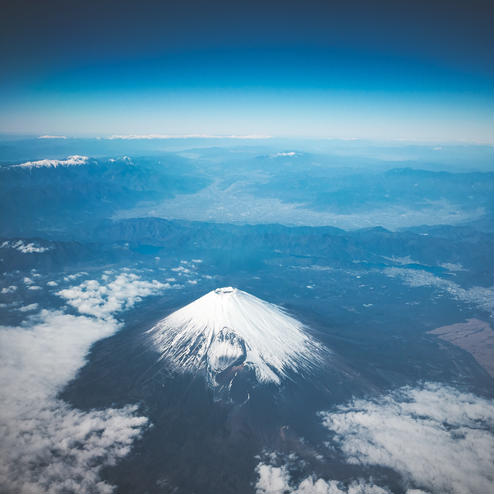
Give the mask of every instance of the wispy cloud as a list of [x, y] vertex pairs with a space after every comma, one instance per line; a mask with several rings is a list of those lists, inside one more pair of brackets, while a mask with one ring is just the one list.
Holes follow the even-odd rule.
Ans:
[[434, 275], [428, 271], [403, 268], [391, 267], [384, 270], [385, 275], [392, 278], [401, 278], [407, 286], [416, 287], [431, 287], [439, 290], [439, 291], [447, 294], [453, 298], [462, 302], [473, 305], [491, 314], [494, 312], [494, 287], [483, 287], [477, 286], [466, 289], [454, 282]]
[[61, 135], [42, 135], [37, 138], [39, 139], [65, 139], [68, 137]]
[[37, 303], [33, 303], [28, 305], [20, 307], [16, 310], [18, 310], [21, 312], [28, 312], [36, 310], [39, 308], [39, 304]]

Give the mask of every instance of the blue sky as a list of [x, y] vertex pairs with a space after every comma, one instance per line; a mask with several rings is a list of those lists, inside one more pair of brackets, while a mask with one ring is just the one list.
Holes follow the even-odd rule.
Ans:
[[476, 0], [465, 2], [380, 1], [212, 2], [198, 1], [74, 2], [14, 2], [4, 11], [0, 25], [2, 74], [0, 78], [0, 133], [95, 135], [164, 133], [169, 134], [255, 134], [285, 136], [488, 142], [492, 143], [493, 89], [493, 30], [491, 2]]

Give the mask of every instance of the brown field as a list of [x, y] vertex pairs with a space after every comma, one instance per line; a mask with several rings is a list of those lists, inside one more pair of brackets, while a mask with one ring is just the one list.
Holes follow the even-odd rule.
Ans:
[[440, 327], [427, 332], [436, 336], [457, 346], [470, 353], [481, 366], [492, 376], [494, 376], [494, 332], [489, 323], [476, 319], [468, 319], [466, 322]]

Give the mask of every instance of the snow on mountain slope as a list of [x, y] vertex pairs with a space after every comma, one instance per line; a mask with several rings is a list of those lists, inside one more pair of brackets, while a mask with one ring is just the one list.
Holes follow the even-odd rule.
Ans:
[[89, 159], [87, 156], [73, 155], [64, 160], [49, 159], [45, 159], [36, 161], [29, 161], [21, 164], [11, 165], [15, 167], [28, 168], [39, 168], [44, 167], [55, 168], [59, 166], [75, 166], [82, 165], [87, 163]]
[[322, 362], [322, 346], [307, 333], [304, 325], [286, 313], [284, 309], [260, 299], [243, 291], [230, 287], [215, 289], [160, 321], [150, 332], [155, 343], [163, 358], [168, 359], [177, 370], [188, 371], [206, 370], [211, 384], [218, 384], [217, 376], [231, 369], [254, 369], [258, 382], [271, 382], [279, 384], [289, 370], [298, 372], [311, 369]]

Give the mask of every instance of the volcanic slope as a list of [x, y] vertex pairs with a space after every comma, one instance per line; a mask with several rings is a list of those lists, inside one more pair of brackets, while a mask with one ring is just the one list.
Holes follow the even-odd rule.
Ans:
[[304, 324], [287, 314], [283, 308], [267, 302], [241, 290], [229, 287], [214, 290], [166, 317], [149, 331], [163, 359], [167, 360], [176, 370], [188, 372], [207, 371], [209, 385], [215, 386], [219, 384], [218, 376], [244, 369], [252, 369], [258, 382], [280, 384], [282, 378], [287, 378], [288, 372], [305, 373], [323, 362], [323, 346], [309, 335]]

